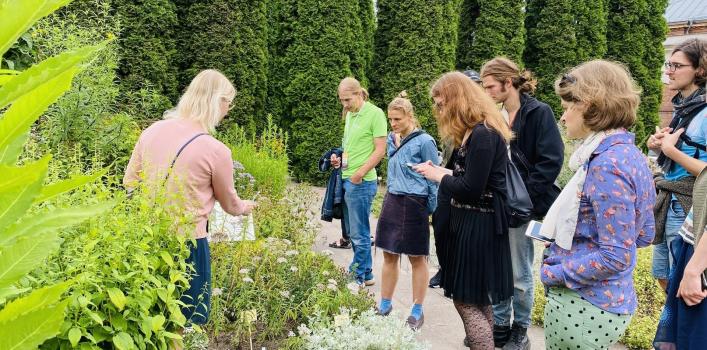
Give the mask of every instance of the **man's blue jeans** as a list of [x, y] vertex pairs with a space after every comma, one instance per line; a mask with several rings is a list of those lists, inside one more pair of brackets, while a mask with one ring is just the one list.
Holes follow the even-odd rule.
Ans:
[[358, 283], [373, 279], [372, 266], [370, 227], [369, 217], [371, 212], [371, 206], [377, 190], [377, 185], [376, 181], [363, 181], [359, 184], [353, 184], [348, 179], [344, 179], [343, 183], [344, 193], [344, 218], [346, 225], [346, 230], [349, 234], [352, 244], [354, 256], [348, 271], [353, 273]]
[[516, 228], [509, 228], [509, 239], [514, 282], [514, 293], [512, 298], [497, 304], [493, 305], [494, 323], [500, 326], [510, 326], [511, 316], [513, 316], [513, 323], [525, 328], [529, 327], [534, 298], [534, 290], [532, 266], [534, 257], [534, 248], [532, 239], [525, 236], [525, 232], [529, 224]]
[[668, 279], [671, 270], [673, 265], [673, 256], [671, 253], [671, 243], [678, 237], [680, 228], [683, 224], [686, 218], [687, 214], [677, 199], [672, 199], [668, 209], [664, 230], [665, 238], [664, 242], [653, 246], [652, 274], [657, 279]]

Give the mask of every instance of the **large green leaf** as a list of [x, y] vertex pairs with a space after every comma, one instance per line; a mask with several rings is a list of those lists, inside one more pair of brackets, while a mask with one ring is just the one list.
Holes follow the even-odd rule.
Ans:
[[45, 186], [42, 190], [40, 194], [35, 200], [35, 202], [41, 202], [77, 188], [87, 183], [94, 181], [107, 173], [107, 168], [90, 175], [81, 175], [62, 181]]
[[71, 2], [73, 0], [4, 0], [0, 2], [0, 57], [14, 44], [14, 42], [23, 34], [38, 20], [43, 17], [48, 15], [57, 9]]
[[0, 88], [0, 109], [5, 107], [20, 97], [41, 85], [61, 75], [70, 70], [75, 69], [78, 64], [94, 55], [100, 50], [106, 46], [107, 41], [97, 45], [84, 47], [65, 52], [34, 65], [21, 73]]
[[0, 288], [0, 305], [3, 305], [7, 299], [15, 296], [25, 292], [31, 289], [32, 288], [18, 288], [14, 286], [10, 286], [8, 287]]
[[[29, 131], [9, 142], [9, 143], [4, 149], [0, 149], [0, 164], [12, 165], [16, 163], [19, 155], [24, 148], [24, 146], [29, 137]], [[0, 123], [2, 122], [0, 119]]]
[[60, 240], [55, 232], [39, 239], [35, 236], [18, 238], [14, 243], [4, 246], [0, 246], [0, 288], [6, 287], [12, 285], [27, 273], [42, 264], [45, 258], [60, 246]]
[[114, 206], [114, 202], [109, 202], [87, 206], [73, 207], [64, 209], [45, 211], [24, 218], [3, 232], [0, 232], [0, 245], [9, 243], [16, 238], [30, 234], [33, 236], [42, 235], [56, 231], [79, 223], [88, 218], [96, 216], [108, 210]]
[[21, 316], [49, 306], [58, 302], [62, 294], [66, 291], [70, 284], [70, 282], [64, 282], [51, 286], [42, 288], [34, 291], [25, 297], [19, 298], [7, 304], [0, 312], [0, 323], [7, 323]]
[[21, 217], [25, 214], [41, 191], [42, 185], [46, 175], [48, 163], [51, 157], [47, 155], [38, 161], [22, 167], [16, 167], [0, 165], [0, 174], [4, 174], [0, 179], [0, 231], [13, 224]]
[[20, 137], [26, 135], [29, 131], [31, 126], [51, 104], [55, 102], [62, 94], [70, 88], [72, 79], [78, 70], [78, 67], [72, 67], [59, 75], [48, 81], [39, 85], [13, 102], [11, 107], [5, 112], [0, 120], [0, 164], [6, 164], [11, 165], [15, 163], [21, 151], [25, 139]]
[[51, 307], [36, 310], [6, 323], [0, 323], [0, 349], [7, 350], [16, 350], [35, 349], [47, 339], [57, 335], [64, 320], [64, 311], [69, 301], [66, 300]]
[[124, 332], [119, 333], [113, 337], [113, 343], [116, 347], [117, 349], [122, 350], [132, 350], [136, 348], [132, 338], [129, 334]]

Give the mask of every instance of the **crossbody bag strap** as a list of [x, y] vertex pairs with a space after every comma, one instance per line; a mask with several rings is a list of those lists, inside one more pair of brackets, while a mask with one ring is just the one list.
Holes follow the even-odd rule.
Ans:
[[197, 138], [204, 135], [207, 135], [207, 133], [200, 133], [198, 134], [197, 134], [192, 137], [181, 146], [178, 150], [174, 158], [171, 163], [167, 173], [164, 179], [163, 184], [164, 185], [168, 179], [177, 159], [184, 149], [193, 141]]
[[423, 130], [418, 130], [413, 132], [404, 139], [400, 142], [402, 143], [393, 151], [393, 153], [388, 157], [391, 158], [407, 143], [411, 140], [420, 135], [427, 133]]

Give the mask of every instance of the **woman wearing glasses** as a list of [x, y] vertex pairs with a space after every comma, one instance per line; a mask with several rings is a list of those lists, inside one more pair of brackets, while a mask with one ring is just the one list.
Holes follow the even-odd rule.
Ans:
[[465, 346], [475, 349], [494, 349], [492, 305], [508, 299], [513, 293], [513, 283], [507, 220], [505, 206], [507, 196], [506, 185], [507, 145], [513, 134], [493, 101], [481, 88], [462, 73], [452, 72], [441, 76], [430, 89], [435, 108], [434, 113], [442, 138], [451, 141], [455, 148], [452, 170], [427, 162], [414, 167], [416, 171], [435, 183], [440, 183], [440, 190], [450, 195], [451, 206], [446, 241], [446, 248], [442, 285], [445, 296], [452, 298], [465, 328]]
[[676, 161], [676, 154], [661, 152], [661, 147], [666, 135], [674, 133], [679, 134], [676, 148], [686, 155], [707, 162], [707, 102], [705, 98], [705, 85], [707, 74], [707, 44], [705, 40], [691, 39], [677, 46], [665, 65], [669, 81], [667, 88], [677, 93], [672, 100], [675, 111], [669, 127], [658, 129], [647, 141], [648, 148], [659, 154], [658, 163], [663, 171], [663, 176], [656, 179], [656, 187], [659, 192], [655, 209], [656, 233], [652, 272], [665, 291], [669, 274], [674, 263], [670, 248], [672, 243], [678, 236], [678, 232], [686, 217], [686, 213], [692, 205], [692, 193], [695, 177]]
[[569, 138], [582, 140], [570, 159], [569, 166], [576, 172], [548, 211], [541, 229], [544, 236], [554, 238], [541, 267], [541, 280], [548, 290], [544, 318], [546, 345], [548, 349], [606, 349], [621, 337], [637, 307], [637, 300], [632, 276], [636, 263], [637, 248], [648, 246], [653, 239], [654, 227], [653, 209], [655, 197], [651, 172], [644, 156], [634, 143], [634, 136], [625, 130], [634, 124], [639, 103], [639, 90], [625, 67], [619, 64], [602, 60], [594, 60], [576, 67], [556, 82], [555, 89], [561, 100], [564, 112], [561, 118]]

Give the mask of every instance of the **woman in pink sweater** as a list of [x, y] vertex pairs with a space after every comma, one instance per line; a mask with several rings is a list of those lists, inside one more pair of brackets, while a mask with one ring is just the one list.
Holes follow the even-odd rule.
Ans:
[[248, 215], [256, 204], [252, 201], [240, 199], [234, 188], [232, 160], [230, 149], [210, 135], [228, 112], [237, 91], [228, 79], [221, 73], [215, 70], [206, 70], [199, 73], [192, 81], [176, 107], [166, 112], [163, 120], [156, 122], [143, 131], [134, 149], [123, 180], [125, 187], [130, 191], [142, 183], [148, 188], [158, 192], [164, 190], [169, 202], [180, 210], [180, 215], [185, 215], [193, 225], [187, 228], [181, 227], [180, 231], [193, 233], [197, 244], [190, 244], [190, 256], [187, 261], [195, 267], [190, 283], [190, 288], [181, 299], [187, 306], [181, 309], [188, 321], [195, 324], [205, 324], [209, 316], [211, 283], [210, 256], [207, 238], [207, 219], [217, 200], [226, 212], [232, 215]]

